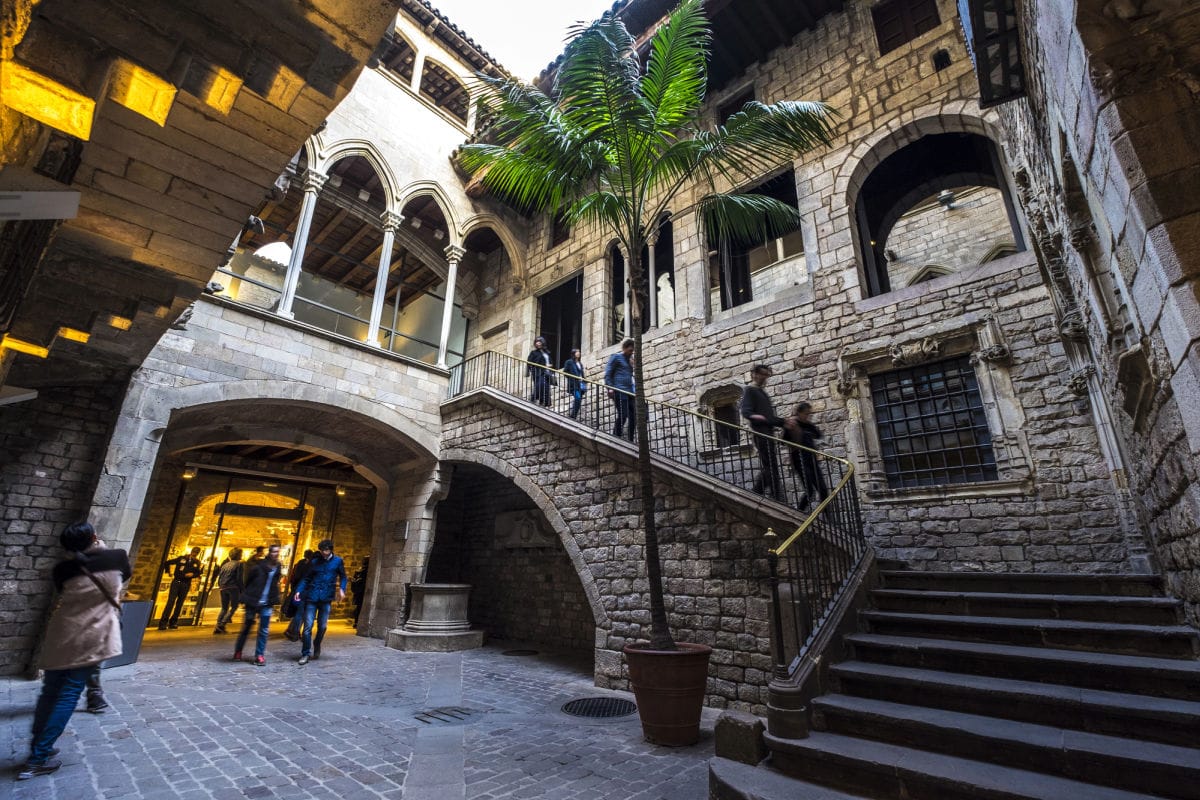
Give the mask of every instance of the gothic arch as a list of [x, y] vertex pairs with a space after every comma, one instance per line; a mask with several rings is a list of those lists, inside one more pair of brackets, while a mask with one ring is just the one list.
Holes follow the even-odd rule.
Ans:
[[386, 162], [373, 144], [366, 140], [358, 139], [348, 139], [336, 142], [322, 148], [319, 152], [317, 162], [310, 158], [310, 169], [326, 174], [333, 165], [345, 158], [359, 156], [368, 161], [379, 177], [385, 191], [387, 212], [398, 213], [401, 206], [398, 202], [397, 181]]
[[461, 229], [458, 233], [458, 242], [465, 242], [471, 233], [480, 228], [490, 228], [502, 242], [512, 271], [514, 281], [524, 286], [528, 278], [525, 257], [525, 248], [517, 239], [501, 218], [492, 213], [484, 212], [472, 216], [462, 223]]
[[460, 234], [461, 226], [454, 211], [454, 205], [445, 191], [438, 182], [427, 180], [413, 182], [405, 186], [400, 190], [395, 208], [395, 213], [402, 214], [404, 208], [413, 200], [419, 197], [426, 196], [431, 197], [441, 210], [447, 226], [449, 240], [446, 245], [461, 247], [463, 239]]
[[483, 466], [511, 481], [533, 501], [557, 535], [564, 548], [581, 583], [597, 628], [607, 630], [609, 625], [595, 580], [566, 522], [559, 512], [554, 500], [539, 486], [507, 461], [492, 454], [471, 449], [448, 449], [441, 452], [441, 462], [460, 462]]

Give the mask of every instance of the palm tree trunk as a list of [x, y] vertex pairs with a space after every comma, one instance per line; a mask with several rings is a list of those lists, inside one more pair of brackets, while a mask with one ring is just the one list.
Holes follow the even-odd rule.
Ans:
[[637, 236], [630, 245], [631, 319], [635, 349], [634, 374], [635, 386], [634, 396], [639, 472], [645, 545], [645, 558], [650, 597], [651, 628], [650, 648], [662, 650], [675, 650], [676, 646], [670, 631], [665, 610], [661, 564], [656, 520], [653, 469], [650, 453], [648, 415], [643, 369], [642, 318], [645, 311], [640, 300], [644, 295], [645, 270], [642, 260], [643, 241]]

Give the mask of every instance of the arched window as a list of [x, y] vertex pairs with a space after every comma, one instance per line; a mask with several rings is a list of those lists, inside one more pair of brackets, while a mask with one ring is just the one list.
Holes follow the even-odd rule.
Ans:
[[446, 111], [464, 124], [467, 122], [470, 99], [465, 85], [446, 69], [435, 62], [426, 60], [421, 77], [420, 93], [439, 107]]
[[700, 413], [715, 419], [718, 423], [706, 423], [707, 428], [704, 432], [703, 450], [714, 450], [729, 447], [736, 447], [742, 443], [741, 420], [739, 409], [742, 392], [742, 387], [732, 384], [712, 388], [702, 394], [700, 401]]
[[1017, 252], [1025, 249], [1017, 214], [1001, 167], [999, 152], [991, 140], [975, 133], [929, 134], [885, 157], [865, 179], [854, 203], [867, 296], [874, 296], [917, 283], [926, 265], [935, 264], [951, 273], [978, 264], [1001, 244]]
[[384, 38], [379, 47], [375, 59], [380, 69], [384, 69], [396, 75], [406, 84], [410, 84], [412, 80], [416, 55], [415, 49], [402, 37], [397, 32], [393, 31]]

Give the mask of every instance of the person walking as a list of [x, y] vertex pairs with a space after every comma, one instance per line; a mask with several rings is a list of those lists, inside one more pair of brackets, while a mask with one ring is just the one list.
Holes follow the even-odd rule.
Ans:
[[572, 398], [572, 403], [570, 408], [569, 415], [572, 419], [578, 418], [583, 396], [587, 390], [587, 385], [582, 379], [585, 373], [581, 358], [581, 350], [573, 348], [570, 358], [563, 364], [563, 370], [567, 375], [566, 387]]
[[369, 557], [364, 557], [361, 564], [360, 569], [355, 572], [350, 581], [350, 587], [354, 604], [354, 612], [353, 625], [357, 628], [365, 598], [369, 568]]
[[823, 435], [819, 428], [811, 422], [812, 406], [807, 402], [802, 402], [797, 405], [793, 415], [785, 421], [785, 437], [788, 441], [801, 446], [790, 448], [793, 468], [799, 477], [804, 490], [799, 505], [800, 510], [807, 510], [812, 498], [816, 497], [819, 503], [828, 496], [828, 488], [816, 454], [818, 440], [822, 439]]
[[532, 393], [531, 400], [545, 407], [551, 406], [550, 393], [550, 386], [557, 384], [551, 369], [551, 357], [546, 348], [546, 340], [540, 336], [534, 339], [534, 348], [527, 358], [527, 374], [532, 380]]
[[288, 596], [291, 606], [291, 615], [288, 626], [284, 634], [285, 639], [294, 642], [299, 641], [301, 628], [304, 618], [304, 605], [294, 599], [297, 588], [312, 566], [312, 559], [317, 555], [316, 551], [306, 550], [303, 557], [293, 568], [288, 577], [288, 583], [289, 587]]
[[[293, 600], [304, 603], [304, 626], [301, 638], [302, 650], [298, 663], [303, 666], [311, 660], [319, 659], [321, 655], [321, 646], [326, 630], [330, 609], [335, 593], [339, 601], [344, 600], [347, 583], [347, 577], [343, 560], [333, 552], [333, 540], [325, 539], [318, 544], [318, 554], [312, 561], [312, 566], [297, 587]], [[315, 618], [318, 628], [315, 640], [311, 634]]]
[[613, 435], [633, 441], [635, 437], [634, 399], [633, 395], [634, 385], [633, 363], [634, 341], [631, 337], [621, 343], [621, 351], [612, 355], [607, 363], [604, 375], [604, 383], [615, 405], [615, 417]]
[[54, 745], [64, 730], [89, 679], [104, 660], [119, 655], [122, 651], [119, 596], [133, 573], [125, 550], [106, 549], [90, 524], [83, 522], [68, 526], [60, 535], [60, 544], [71, 556], [55, 565], [51, 575], [58, 599], [47, 625], [39, 665], [44, 672], [42, 689], [35, 707], [29, 758], [17, 773], [17, 781], [52, 773], [61, 767], [61, 761], [52, 757], [58, 752]]
[[280, 549], [279, 544], [271, 544], [267, 550], [266, 557], [255, 563], [247, 577], [240, 601], [244, 608], [244, 622], [235, 644], [234, 661], [243, 661], [243, 650], [250, 631], [257, 621], [258, 628], [254, 658], [256, 666], [265, 666], [265, 652], [269, 634], [269, 627], [274, 605], [279, 603], [282, 571], [279, 559]]
[[238, 601], [244, 587], [242, 558], [243, 552], [240, 548], [234, 548], [230, 553], [228, 559], [220, 566], [217, 577], [217, 586], [220, 593], [221, 607], [214, 630], [214, 634], [226, 634], [226, 626], [232, 621], [238, 605]]
[[93, 667], [86, 681], [85, 704], [85, 711], [94, 714], [103, 714], [107, 712], [110, 706], [105, 697], [101, 683], [101, 669], [99, 663]]
[[760, 474], [754, 479], [753, 492], [771, 497], [780, 502], [786, 502], [778, 455], [777, 445], [773, 438], [775, 429], [784, 426], [785, 422], [775, 414], [772, 402], [765, 389], [766, 382], [773, 376], [772, 368], [760, 363], [752, 368], [752, 380], [744, 388], [740, 406], [740, 413], [749, 423], [754, 432], [760, 465]]
[[165, 562], [164, 569], [173, 571], [167, 602], [159, 621], [158, 630], [177, 629], [182, 608], [190, 592], [192, 581], [203, 573], [203, 566], [199, 558], [201, 547], [193, 547], [190, 552]]

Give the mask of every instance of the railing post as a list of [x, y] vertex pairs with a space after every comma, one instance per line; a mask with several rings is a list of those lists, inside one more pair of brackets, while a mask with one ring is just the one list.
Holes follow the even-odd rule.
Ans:
[[772, 636], [774, 640], [775, 666], [775, 676], [780, 679], [785, 679], [789, 676], [788, 663], [785, 648], [783, 631], [782, 608], [779, 592], [778, 556], [775, 551], [777, 544], [778, 537], [774, 530], [769, 528], [766, 534], [768, 548], [769, 580], [772, 602], [773, 617]]
[[490, 386], [492, 351], [488, 350], [485, 354], [484, 376], [482, 383], [483, 386]]

